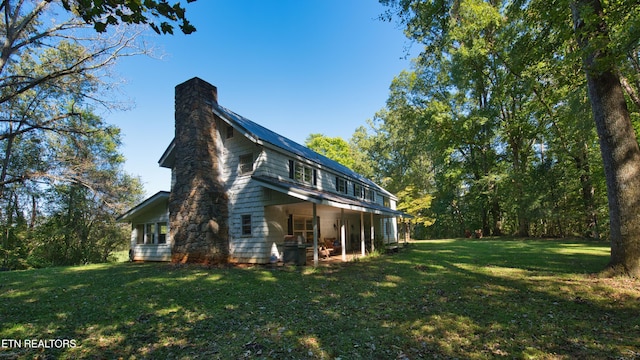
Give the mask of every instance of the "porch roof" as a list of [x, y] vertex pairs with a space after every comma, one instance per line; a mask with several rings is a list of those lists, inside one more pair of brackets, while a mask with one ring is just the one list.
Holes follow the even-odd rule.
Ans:
[[333, 193], [319, 190], [271, 177], [254, 175], [252, 178], [265, 187], [288, 195], [302, 200], [338, 208], [376, 214], [391, 217], [412, 218], [414, 217], [401, 211], [395, 210], [378, 204], [367, 202]]
[[153, 207], [160, 206], [166, 206], [170, 195], [170, 193], [166, 191], [160, 191], [148, 198], [125, 213], [117, 217], [115, 221], [122, 222], [130, 222], [137, 216], [143, 213]]

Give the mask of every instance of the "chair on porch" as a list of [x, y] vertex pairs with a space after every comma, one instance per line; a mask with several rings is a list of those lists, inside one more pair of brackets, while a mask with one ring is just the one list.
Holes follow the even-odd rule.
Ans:
[[324, 238], [324, 248], [325, 246], [329, 253], [329, 256], [334, 255], [341, 253], [342, 248], [341, 247], [340, 241], [335, 238]]

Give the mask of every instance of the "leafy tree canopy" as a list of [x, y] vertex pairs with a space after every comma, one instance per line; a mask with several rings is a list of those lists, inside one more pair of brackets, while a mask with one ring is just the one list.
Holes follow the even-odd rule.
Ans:
[[349, 143], [340, 137], [328, 137], [321, 134], [310, 134], [305, 141], [305, 146], [343, 165], [353, 169], [354, 161]]
[[[166, 0], [94, 0], [61, 0], [66, 10], [76, 13], [86, 22], [93, 25], [96, 31], [104, 33], [109, 25], [116, 25], [120, 23], [129, 24], [148, 24], [157, 34], [173, 34], [174, 27], [172, 23], [176, 23], [184, 34], [193, 33], [196, 29], [185, 16], [186, 10], [179, 1], [172, 5]], [[188, 4], [197, 0], [186, 0]]]

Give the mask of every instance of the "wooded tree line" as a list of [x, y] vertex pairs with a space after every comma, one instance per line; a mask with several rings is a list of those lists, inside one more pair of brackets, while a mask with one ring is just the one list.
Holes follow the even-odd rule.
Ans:
[[142, 4], [123, 0], [105, 2], [87, 0], [37, 1], [1, 0], [0, 35], [2, 39], [0, 53], [0, 268], [6, 269], [105, 262], [115, 249], [124, 247], [128, 242], [127, 230], [115, 222], [115, 217], [138, 200], [142, 193], [141, 182], [123, 171], [124, 158], [119, 152], [120, 130], [104, 121], [98, 113], [122, 109], [122, 105], [111, 99], [117, 80], [109, 70], [119, 57], [146, 54], [147, 50], [138, 43], [136, 24], [147, 24], [159, 33], [172, 33], [175, 22], [185, 34], [196, 30], [187, 20], [181, 4], [170, 5], [165, 1], [146, 1]]
[[626, 271], [637, 272], [640, 255], [640, 152], [636, 135], [640, 127], [640, 27], [640, 6], [637, 2], [616, 0], [602, 3], [598, 0], [561, 1], [431, 0], [381, 0], [389, 9], [383, 18], [400, 22], [407, 36], [423, 48], [412, 70], [399, 74], [391, 85], [387, 106], [365, 127], [358, 129], [351, 140], [356, 150], [367, 154], [360, 170], [395, 192], [413, 188], [413, 197], [432, 198], [430, 209], [423, 209], [436, 221], [429, 227], [417, 227], [417, 237], [461, 237], [466, 230], [480, 229], [487, 235], [611, 237], [612, 243], [612, 263], [623, 264]]

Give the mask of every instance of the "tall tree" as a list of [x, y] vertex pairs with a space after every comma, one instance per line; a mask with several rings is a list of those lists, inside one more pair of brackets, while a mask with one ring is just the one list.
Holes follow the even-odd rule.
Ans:
[[[582, 51], [590, 101], [600, 141], [600, 147], [606, 175], [611, 235], [611, 256], [610, 267], [621, 267], [621, 270], [636, 277], [640, 277], [640, 149], [627, 106], [617, 69], [616, 53], [611, 50], [611, 42], [606, 15], [600, 0], [580, 0], [572, 2], [571, 6], [577, 39]], [[620, 2], [613, 2], [616, 6], [629, 5], [629, 12], [640, 11], [640, 5]]]
[[[75, 13], [64, 11], [60, 1], [33, 1], [5, 0], [0, 3], [0, 34], [4, 40], [0, 45], [0, 155], [0, 225], [3, 231], [3, 251], [19, 256], [25, 256], [24, 250], [37, 243], [36, 235], [41, 230], [44, 222], [57, 213], [51, 200], [74, 204], [71, 208], [91, 209], [93, 217], [100, 212], [113, 218], [117, 208], [139, 194], [139, 182], [124, 174], [117, 164], [122, 161], [118, 154], [94, 160], [86, 151], [117, 153], [117, 131], [95, 120], [95, 109], [115, 110], [120, 105], [110, 99], [114, 83], [109, 69], [119, 57], [147, 53], [137, 42], [137, 33], [114, 27], [109, 31], [98, 33]], [[123, 197], [110, 196], [109, 185], [120, 184]], [[82, 198], [101, 205], [81, 206], [76, 201]], [[98, 139], [103, 139], [101, 146], [93, 143]], [[56, 192], [70, 196], [51, 196]], [[66, 150], [60, 147], [61, 143], [67, 144]], [[83, 232], [83, 238], [91, 232]], [[125, 237], [113, 237], [122, 241]], [[74, 191], [61, 191], [66, 188]]]
[[142, 189], [140, 182], [122, 171], [124, 159], [118, 151], [120, 140], [120, 133], [118, 129], [104, 123], [101, 119], [90, 112], [84, 111], [81, 122], [77, 117], [67, 121], [79, 123], [69, 125], [75, 128], [84, 127], [86, 131], [75, 133], [53, 133], [49, 145], [52, 149], [48, 154], [48, 162], [55, 164], [60, 180], [53, 181], [41, 196], [42, 223], [31, 231], [34, 240], [30, 244], [30, 260], [36, 265], [68, 265], [104, 262], [108, 260], [113, 251], [123, 247], [123, 239], [127, 238], [127, 230], [116, 223], [115, 218], [135, 202], [140, 200]]
[[[487, 84], [495, 91], [486, 98], [500, 109], [504, 124], [500, 125], [502, 136], [509, 147], [515, 176], [526, 179], [529, 172], [535, 142], [542, 146], [551, 144], [547, 135], [561, 136], [567, 130], [559, 128], [555, 116], [558, 109], [566, 106], [562, 99], [550, 100], [549, 93], [563, 85], [575, 86], [578, 81], [565, 82], [553, 68], [562, 63], [566, 70], [575, 64], [576, 54], [583, 58], [592, 109], [600, 138], [608, 189], [612, 250], [611, 265], [621, 267], [625, 272], [637, 276], [640, 270], [640, 214], [640, 177], [638, 145], [618, 77], [621, 59], [630, 53], [636, 55], [638, 51], [638, 31], [633, 25], [638, 21], [638, 3], [630, 1], [613, 1], [607, 3], [608, 9], [603, 9], [599, 0], [547, 2], [537, 1], [437, 0], [428, 2], [416, 0], [381, 0], [396, 10], [405, 25], [408, 36], [424, 44], [425, 48], [422, 57], [432, 53], [444, 53], [443, 59], [451, 59], [462, 48], [464, 56], [490, 66], [481, 68], [469, 66], [461, 71], [489, 74]], [[583, 171], [588, 171], [583, 151], [578, 147], [561, 140], [568, 149], [574, 149], [574, 159]], [[522, 215], [531, 214], [534, 208], [525, 209], [521, 206], [535, 204], [543, 198], [530, 198], [516, 207]], [[590, 176], [581, 176], [584, 198], [588, 200]], [[516, 185], [516, 194], [521, 194], [520, 198], [532, 194], [531, 189], [523, 187], [521, 192]], [[499, 104], [495, 100], [505, 99], [506, 91], [510, 91], [514, 101]], [[460, 29], [467, 29], [476, 36], [460, 37]], [[572, 9], [574, 17], [573, 24], [566, 20]], [[459, 87], [455, 90], [464, 93], [473, 89]], [[583, 52], [576, 53], [575, 38]], [[521, 233], [530, 227], [520, 222]], [[542, 166], [545, 153], [540, 150], [539, 157]], [[491, 73], [504, 75], [492, 78]], [[553, 161], [546, 166], [557, 166]], [[577, 36], [572, 39], [573, 28]], [[571, 70], [565, 76], [574, 74]], [[505, 91], [498, 91], [502, 85]]]
[[81, 118], [83, 104], [93, 104], [111, 109], [117, 108], [117, 104], [109, 100], [107, 92], [115, 84], [107, 82], [110, 77], [109, 68], [120, 57], [146, 53], [136, 43], [136, 33], [126, 35], [123, 30], [105, 34], [86, 33], [87, 24], [75, 17], [60, 18], [55, 22], [45, 21], [48, 16], [54, 17], [57, 11], [54, 2], [47, 1], [37, 2], [9, 1], [5, 0], [0, 8], [5, 14], [0, 20], [0, 32], [6, 39], [0, 46], [0, 141], [4, 151], [0, 176], [0, 200], [4, 197], [5, 188], [8, 184], [39, 180], [57, 174], [46, 171], [46, 163], [33, 163], [31, 167], [11, 167], [18, 142], [25, 145], [28, 140], [36, 147], [46, 138], [45, 133], [78, 133], [86, 130], [72, 127], [79, 123], [65, 121], [72, 118]]

